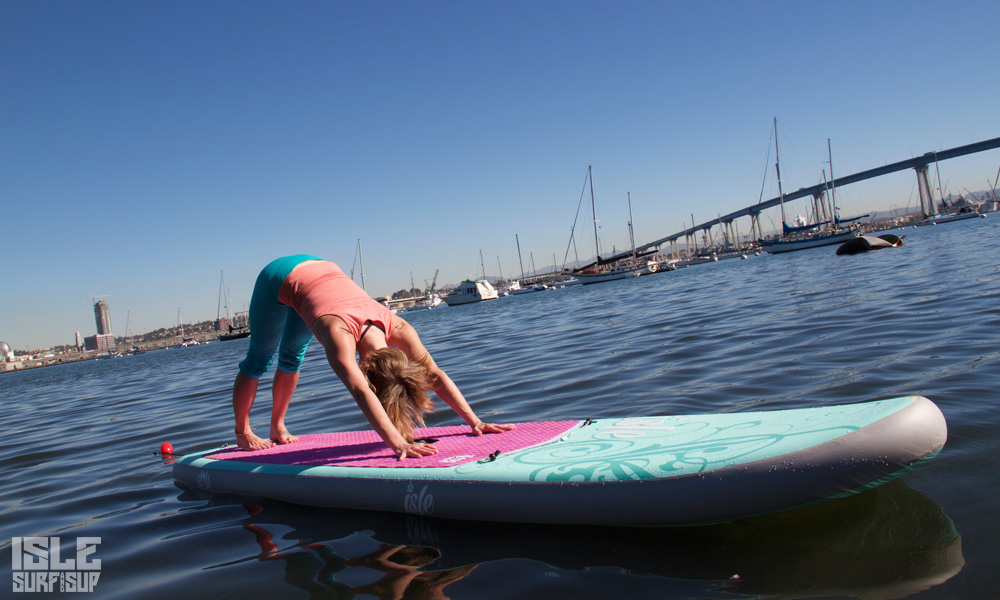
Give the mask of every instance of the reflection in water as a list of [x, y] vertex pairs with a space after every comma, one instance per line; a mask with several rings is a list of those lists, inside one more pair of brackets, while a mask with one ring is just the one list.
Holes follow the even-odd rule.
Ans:
[[[444, 598], [444, 587], [470, 575], [479, 564], [508, 559], [527, 559], [570, 571], [612, 566], [634, 574], [662, 577], [665, 591], [680, 581], [703, 583], [702, 591], [742, 597], [795, 598], [815, 596], [851, 596], [866, 599], [899, 599], [947, 581], [964, 567], [960, 536], [939, 505], [898, 480], [852, 497], [784, 513], [716, 525], [678, 528], [619, 528], [516, 525], [439, 520], [395, 514], [308, 508], [262, 500], [259, 505], [247, 505], [250, 515], [242, 527], [253, 533], [262, 552], [249, 560], [286, 560], [286, 580], [314, 595], [321, 589], [337, 598], [366, 593], [381, 598]], [[361, 535], [373, 543], [346, 557], [344, 539]], [[288, 531], [281, 539], [296, 540], [280, 552], [269, 531], [273, 529]], [[352, 572], [370, 582], [348, 586]]]
[[[428, 546], [383, 544], [374, 552], [345, 560], [326, 544], [301, 540], [291, 549], [280, 551], [270, 530], [248, 521], [242, 527], [253, 534], [261, 551], [257, 557], [259, 561], [286, 560], [286, 581], [314, 594], [325, 588], [327, 592], [334, 592], [336, 596], [362, 594], [371, 595], [383, 600], [425, 599], [430, 600], [448, 600], [443, 593], [444, 588], [469, 574], [478, 565], [471, 565], [435, 571], [421, 571], [420, 567], [430, 564], [440, 557], [440, 551]], [[379, 580], [367, 584], [351, 587], [336, 580], [335, 575], [348, 567], [364, 567], [384, 574]], [[243, 504], [251, 519], [265, 510], [260, 505]], [[310, 550], [313, 554], [303, 553], [302, 550]]]
[[443, 593], [444, 587], [467, 576], [478, 564], [436, 571], [419, 571], [418, 568], [428, 564], [440, 557], [440, 552], [433, 548], [415, 545], [408, 546], [392, 545], [382, 545], [379, 550], [362, 557], [348, 560], [350, 566], [365, 566], [385, 573], [384, 577], [375, 582], [353, 588], [356, 593], [373, 595], [383, 600], [399, 600], [412, 598], [442, 600], [447, 598]]

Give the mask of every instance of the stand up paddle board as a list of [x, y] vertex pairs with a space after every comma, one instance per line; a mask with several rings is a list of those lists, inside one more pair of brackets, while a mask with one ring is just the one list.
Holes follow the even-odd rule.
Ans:
[[373, 430], [304, 435], [297, 442], [252, 452], [229, 446], [182, 457], [172, 469], [178, 483], [207, 492], [263, 497], [304, 505], [388, 511], [455, 519], [507, 522], [647, 526], [696, 524], [723, 521], [786, 510], [851, 494], [881, 484], [938, 453], [947, 439], [946, 421], [937, 406], [924, 397], [914, 396], [856, 404], [764, 412], [521, 423], [512, 431], [473, 437], [466, 426], [434, 427], [418, 430], [417, 436], [435, 444], [438, 454], [398, 461]]

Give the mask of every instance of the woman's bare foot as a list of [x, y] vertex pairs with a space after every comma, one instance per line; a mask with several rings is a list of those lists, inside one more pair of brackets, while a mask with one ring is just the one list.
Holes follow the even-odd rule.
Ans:
[[278, 429], [272, 428], [270, 438], [271, 441], [277, 444], [287, 444], [299, 441], [297, 437], [290, 434], [285, 428]]
[[267, 449], [274, 446], [275, 444], [269, 440], [262, 439], [251, 431], [245, 434], [241, 434], [236, 431], [237, 444], [241, 449], [250, 451]]

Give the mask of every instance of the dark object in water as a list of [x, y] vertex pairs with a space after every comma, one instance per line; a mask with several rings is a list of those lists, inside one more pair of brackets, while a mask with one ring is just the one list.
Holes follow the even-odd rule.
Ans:
[[905, 236], [898, 236], [891, 234], [886, 234], [877, 237], [871, 236], [859, 236], [846, 242], [839, 247], [836, 252], [837, 255], [852, 255], [873, 250], [900, 246], [905, 244], [904, 240]]

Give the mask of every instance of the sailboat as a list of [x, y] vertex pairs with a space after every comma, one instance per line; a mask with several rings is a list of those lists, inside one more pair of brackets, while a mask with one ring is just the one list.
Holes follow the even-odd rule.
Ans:
[[[413, 281], [413, 276], [411, 271], [411, 300], [415, 303], [405, 308], [405, 312], [424, 310], [428, 310], [440, 305], [442, 302], [441, 297], [435, 292], [437, 279], [439, 274], [439, 268], [435, 273], [433, 280], [423, 296], [417, 296], [415, 290], [415, 285]], [[425, 278], [425, 286], [427, 282]]]
[[521, 285], [525, 278], [524, 270], [519, 241], [519, 236], [515, 234], [516, 243], [518, 252], [519, 263], [521, 270], [521, 280], [515, 280], [507, 289], [510, 295], [518, 295], [546, 290], [547, 288], [542, 284], [537, 283], [529, 285]]
[[[859, 235], [859, 231], [855, 229], [841, 229], [837, 226], [835, 201], [833, 201], [832, 216], [828, 232], [819, 231], [819, 228], [828, 223], [820, 223], [793, 227], [788, 225], [785, 213], [778, 147], [777, 122], [776, 117], [774, 121], [776, 161], [775, 165], [779, 191], [779, 201], [782, 219], [782, 233], [779, 237], [772, 239], [762, 239], [758, 240], [759, 245], [768, 252], [774, 254], [842, 243]], [[830, 155], [831, 175], [828, 191], [832, 200], [834, 191], [833, 186], [832, 151]]]
[[179, 346], [186, 347], [195, 345], [199, 345], [199, 342], [193, 338], [185, 338], [184, 333], [183, 324], [181, 316], [181, 310], [179, 306], [178, 311], [178, 323], [181, 341]]
[[136, 346], [134, 342], [134, 337], [131, 325], [130, 314], [130, 310], [127, 314], [126, 336], [128, 340], [128, 349], [125, 354], [129, 355], [142, 354], [147, 350], [143, 347]]
[[[917, 226], [937, 225], [966, 219], [986, 217], [977, 210], [969, 206], [964, 206], [955, 211], [948, 213], [938, 213], [935, 209], [932, 187], [928, 183], [925, 176], [922, 181], [918, 175], [918, 183], [921, 205], [921, 209], [924, 219], [916, 223]], [[947, 209], [949, 205], [945, 202], [939, 169], [935, 160], [935, 168], [937, 172], [937, 176], [942, 208]]]
[[914, 224], [919, 227], [922, 226], [942, 224], [957, 221], [975, 218], [985, 218], [985, 216], [977, 210], [972, 208], [966, 207], [954, 213], [940, 213], [925, 215], [925, 219]]
[[[592, 173], [592, 167], [588, 165], [588, 175], [592, 205], [596, 254], [596, 260], [583, 268], [569, 272], [583, 284], [589, 284], [636, 277], [656, 272], [659, 268], [659, 263], [653, 260], [644, 262], [640, 261], [633, 242], [631, 253], [624, 255], [619, 255], [601, 259], [598, 234], [595, 197]], [[631, 260], [621, 260], [629, 256]], [[631, 221], [629, 224], [631, 232]]]
[[[230, 298], [228, 290], [225, 286], [223, 270], [220, 279], [219, 306], [215, 328], [221, 333], [217, 336], [220, 341], [225, 341], [249, 337], [250, 335], [247, 312], [239, 312], [231, 316], [230, 309]], [[224, 297], [225, 305], [226, 319], [222, 319], [221, 314]]]

